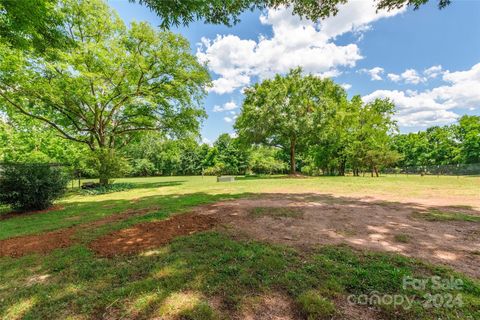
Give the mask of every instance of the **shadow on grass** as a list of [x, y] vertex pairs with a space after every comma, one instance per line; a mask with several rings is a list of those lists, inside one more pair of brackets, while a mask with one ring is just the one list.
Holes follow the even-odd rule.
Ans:
[[173, 181], [155, 182], [133, 182], [132, 184], [134, 185], [133, 189], [150, 188], [159, 188], [164, 187], [179, 186], [187, 182], [186, 180], [177, 180]]
[[[69, 248], [57, 250], [47, 255], [31, 255], [20, 258], [0, 258], [0, 314], [2, 318], [26, 318], [39, 319], [81, 316], [94, 319], [105, 318], [127, 318], [144, 319], [166, 316], [181, 316], [183, 312], [190, 312], [214, 299], [218, 299], [227, 318], [241, 308], [245, 300], [253, 296], [283, 291], [292, 301], [307, 290], [315, 290], [328, 299], [335, 301], [350, 294], [361, 295], [375, 291], [379, 294], [401, 294], [417, 297], [412, 308], [405, 310], [400, 306], [378, 306], [379, 317], [403, 319], [432, 318], [479, 318], [480, 287], [478, 282], [444, 268], [436, 267], [408, 258], [392, 254], [361, 252], [342, 246], [328, 246], [305, 253], [290, 248], [253, 241], [238, 241], [219, 233], [209, 232], [178, 238], [169, 245], [137, 255], [110, 259], [97, 257], [85, 246], [92, 240], [104, 234], [142, 222], [163, 219], [171, 215], [187, 211], [199, 205], [247, 197], [278, 197], [278, 194], [258, 194], [246, 193], [213, 195], [200, 193], [161, 195], [143, 197], [133, 200], [115, 200], [87, 201], [70, 204], [63, 210], [35, 216], [21, 217], [0, 222], [2, 238], [22, 234], [35, 233], [72, 226], [93, 221], [128, 210], [151, 208], [150, 212], [88, 230], [81, 230], [75, 235], [79, 243]], [[443, 294], [462, 294], [464, 305], [452, 308], [425, 309], [422, 305], [425, 294], [434, 292], [402, 288], [403, 276], [410, 276], [424, 279], [432, 275], [438, 275], [445, 279], [452, 276], [463, 280], [462, 290], [438, 291]], [[348, 206], [365, 206], [378, 205], [387, 207], [417, 209], [419, 205], [414, 203], [365, 202], [355, 198], [313, 194], [297, 194], [292, 197], [302, 197], [307, 201], [320, 201]]]
[[[179, 316], [213, 300], [218, 301], [224, 317], [229, 318], [251, 297], [278, 292], [285, 293], [292, 301], [305, 291], [313, 289], [327, 299], [337, 301], [347, 295], [370, 294], [374, 289], [377, 294], [400, 294], [417, 297], [412, 308], [404, 310], [401, 305], [394, 308], [390, 305], [378, 306], [382, 318], [411, 319], [426, 318], [477, 318], [479, 314], [477, 302], [480, 297], [479, 283], [445, 269], [433, 267], [415, 260], [390, 254], [382, 254], [356, 251], [343, 246], [329, 246], [313, 251], [307, 256], [285, 247], [269, 245], [253, 241], [236, 241], [224, 235], [212, 231], [179, 238], [169, 245], [141, 255], [111, 259], [96, 258], [86, 247], [80, 245], [57, 251], [44, 257], [32, 256], [16, 259], [4, 259], [0, 261], [2, 287], [0, 313], [5, 318], [43, 319], [76, 316], [94, 319], [109, 318], [124, 318], [147, 319], [158, 317]], [[451, 308], [439, 308], [427, 309], [422, 307], [422, 297], [431, 290], [402, 289], [403, 276], [408, 276], [424, 279], [435, 274], [445, 279], [451, 276], [462, 279], [464, 285], [461, 290], [439, 290], [431, 293], [452, 294], [462, 294], [464, 305]]]

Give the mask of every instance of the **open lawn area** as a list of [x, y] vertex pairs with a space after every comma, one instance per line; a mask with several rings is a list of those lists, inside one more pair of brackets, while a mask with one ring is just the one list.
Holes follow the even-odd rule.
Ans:
[[130, 183], [131, 189], [102, 195], [83, 195], [74, 189], [51, 210], [21, 214], [9, 213], [5, 207], [0, 215], [0, 319], [338, 319], [480, 319], [480, 177], [393, 176], [353, 177], [290, 178], [281, 176], [265, 177], [238, 177], [236, 182], [217, 183], [214, 177], [165, 177], [118, 179], [115, 183]]

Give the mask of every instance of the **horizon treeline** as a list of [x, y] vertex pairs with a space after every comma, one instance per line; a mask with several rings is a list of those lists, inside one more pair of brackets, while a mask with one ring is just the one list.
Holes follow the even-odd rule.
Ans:
[[[169, 139], [157, 133], [148, 132], [137, 137], [119, 154], [118, 176], [216, 175], [225, 174], [235, 175], [252, 174], [281, 174], [289, 172], [289, 152], [279, 147], [259, 145], [245, 145], [239, 138], [223, 133], [211, 145], [199, 142], [196, 138]], [[480, 116], [471, 116], [465, 115], [454, 124], [442, 126], [435, 126], [413, 133], [389, 133], [388, 143], [392, 159], [378, 165], [378, 170], [387, 167], [406, 167], [465, 164], [480, 163]], [[28, 130], [21, 126], [1, 120], [0, 125], [0, 162], [44, 162], [65, 163], [78, 171], [82, 177], [97, 177], [94, 161], [84, 147], [61, 138], [52, 130], [44, 125], [28, 122]], [[346, 163], [343, 171], [338, 166], [342, 159], [327, 157], [333, 155], [326, 152], [332, 146], [328, 144], [320, 144], [298, 152], [296, 162], [297, 172], [309, 175], [342, 175], [353, 170], [351, 163]], [[372, 168], [366, 165], [357, 168], [362, 172], [370, 172]]]

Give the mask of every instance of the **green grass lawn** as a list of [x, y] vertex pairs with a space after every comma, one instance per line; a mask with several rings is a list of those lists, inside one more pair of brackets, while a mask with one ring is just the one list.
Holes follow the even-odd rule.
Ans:
[[[216, 183], [214, 177], [170, 177], [119, 179], [115, 182], [127, 182], [135, 185], [134, 189], [102, 195], [79, 195], [73, 191], [58, 203], [63, 209], [39, 214], [0, 220], [0, 239], [40, 233], [86, 223], [129, 210], [151, 208], [148, 213], [88, 229], [81, 229], [75, 234], [76, 244], [68, 248], [56, 250], [48, 255], [30, 255], [19, 258], [0, 258], [0, 318], [5, 319], [145, 319], [159, 317], [191, 319], [228, 319], [230, 315], [241, 311], [244, 305], [251, 297], [279, 293], [291, 299], [300, 317], [314, 319], [341, 315], [336, 303], [349, 295], [377, 294], [404, 295], [417, 297], [409, 308], [384, 304], [376, 305], [379, 314], [388, 319], [480, 319], [480, 282], [445, 268], [431, 265], [399, 255], [356, 251], [345, 246], [327, 246], [306, 251], [249, 240], [236, 240], [227, 234], [211, 231], [178, 238], [170, 244], [148, 253], [110, 259], [98, 257], [88, 249], [88, 243], [101, 235], [141, 222], [160, 220], [175, 214], [180, 214], [196, 206], [223, 200], [278, 192], [319, 193], [356, 198], [373, 197], [385, 201], [407, 201], [428, 199], [432, 197], [452, 199], [452, 206], [478, 207], [480, 177], [445, 177], [385, 176], [377, 179], [368, 177], [325, 177], [302, 179], [280, 178], [244, 178], [232, 183]], [[463, 283], [462, 289], [440, 289], [434, 292], [428, 289], [402, 288], [403, 276], [427, 278], [433, 275], [459, 278]], [[430, 293], [456, 296], [461, 293], [463, 305], [446, 308], [425, 308], [423, 304]], [[211, 300], [221, 300], [221, 308], [213, 307]], [[267, 215], [272, 214], [261, 210], [252, 214]]]

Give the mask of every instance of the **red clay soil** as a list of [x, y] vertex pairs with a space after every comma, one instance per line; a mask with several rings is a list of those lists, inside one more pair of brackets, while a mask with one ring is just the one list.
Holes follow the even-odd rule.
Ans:
[[56, 231], [34, 235], [12, 238], [0, 241], [0, 257], [6, 256], [17, 257], [30, 253], [47, 253], [55, 249], [67, 247], [71, 245], [72, 243], [71, 237], [74, 232], [74, 228], [69, 228]]
[[100, 238], [90, 244], [90, 248], [94, 250], [99, 256], [110, 257], [120, 255], [129, 255], [159, 247], [170, 242], [173, 238], [211, 229], [216, 225], [216, 220], [213, 216], [192, 213], [174, 216], [161, 221], [138, 224], [130, 228], [117, 231]]
[[137, 210], [129, 209], [121, 213], [111, 215], [101, 219], [71, 227], [40, 234], [23, 236], [0, 240], [0, 257], [6, 256], [15, 257], [19, 257], [27, 254], [36, 253], [46, 254], [56, 249], [68, 247], [74, 243], [73, 235], [78, 231], [122, 220], [135, 215], [143, 215], [155, 210], [157, 208], [146, 208]]

